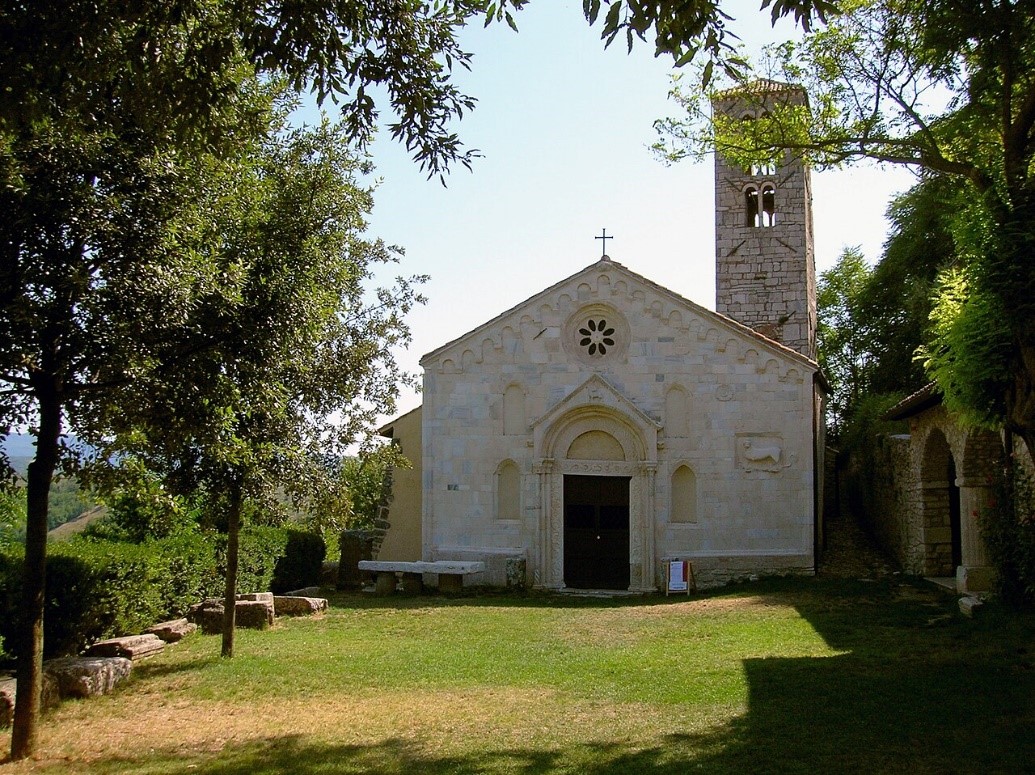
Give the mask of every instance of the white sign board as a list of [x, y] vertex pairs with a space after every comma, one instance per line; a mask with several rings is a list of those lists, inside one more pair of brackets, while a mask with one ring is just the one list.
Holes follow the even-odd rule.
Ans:
[[681, 560], [669, 561], [668, 585], [667, 592], [689, 592], [688, 577], [688, 565], [687, 561]]

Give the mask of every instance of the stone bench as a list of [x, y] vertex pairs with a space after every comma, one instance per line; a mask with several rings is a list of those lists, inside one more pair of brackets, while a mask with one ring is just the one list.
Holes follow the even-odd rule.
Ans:
[[403, 591], [415, 594], [421, 591], [423, 584], [423, 573], [437, 574], [439, 579], [439, 590], [446, 593], [457, 593], [463, 589], [463, 576], [485, 572], [484, 562], [476, 561], [459, 562], [445, 561], [428, 562], [424, 561], [413, 562], [368, 560], [358, 562], [358, 570], [377, 573], [375, 592], [379, 595], [388, 595], [394, 593], [397, 583], [397, 574], [402, 574]]

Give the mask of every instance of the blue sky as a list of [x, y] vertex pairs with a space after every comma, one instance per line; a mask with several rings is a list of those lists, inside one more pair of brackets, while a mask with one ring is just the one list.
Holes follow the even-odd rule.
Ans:
[[[430, 274], [427, 305], [412, 312], [413, 346], [397, 356], [404, 369], [417, 372], [420, 357], [599, 258], [601, 229], [614, 236], [607, 254], [631, 269], [706, 307], [714, 308], [714, 227], [711, 161], [664, 166], [647, 149], [655, 138], [652, 122], [676, 110], [667, 99], [671, 61], [654, 58], [650, 45], [640, 45], [629, 55], [620, 43], [605, 51], [598, 32], [583, 21], [580, 0], [535, 0], [517, 16], [519, 34], [502, 25], [466, 29], [463, 42], [474, 55], [472, 71], [456, 77], [461, 88], [478, 99], [478, 106], [456, 127], [465, 144], [484, 153], [470, 173], [461, 168], [449, 176], [446, 189], [436, 180], [429, 181], [387, 133], [373, 145], [373, 158], [381, 179], [369, 233], [406, 249], [404, 261], [391, 274]], [[845, 246], [860, 245], [870, 262], [877, 260], [887, 230], [883, 215], [890, 196], [909, 187], [914, 179], [904, 170], [858, 167], [813, 175], [817, 271], [830, 267]], [[751, 51], [796, 33], [786, 20], [774, 32], [767, 11], [759, 12], [757, 1], [725, 0], [722, 7], [737, 18], [732, 26]], [[400, 402], [400, 413], [418, 405], [420, 396], [407, 393]]]

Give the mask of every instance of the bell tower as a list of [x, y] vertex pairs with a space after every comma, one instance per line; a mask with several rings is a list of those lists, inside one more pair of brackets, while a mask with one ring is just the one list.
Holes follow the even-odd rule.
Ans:
[[[810, 173], [803, 161], [786, 152], [778, 165], [743, 168], [732, 165], [717, 152], [715, 156], [716, 256], [716, 310], [813, 359], [816, 355], [816, 291]], [[722, 93], [713, 99], [713, 115], [723, 115], [742, 120], [755, 120], [777, 105], [807, 106], [806, 94], [796, 86], [770, 81], [759, 81]]]

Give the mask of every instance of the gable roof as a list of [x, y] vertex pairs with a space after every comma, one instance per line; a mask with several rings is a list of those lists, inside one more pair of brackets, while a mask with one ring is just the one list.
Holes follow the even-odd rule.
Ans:
[[429, 352], [420, 359], [421, 366], [461, 342], [491, 328], [499, 322], [526, 306], [548, 297], [567, 284], [601, 270], [615, 271], [677, 304], [682, 305], [694, 313], [721, 326], [752, 339], [774, 352], [799, 362], [814, 371], [819, 371], [817, 362], [786, 346], [725, 315], [708, 309], [668, 289], [633, 271], [606, 256], [511, 307], [490, 320]]
[[919, 390], [903, 399], [884, 413], [883, 418], [889, 420], [904, 420], [919, 414], [929, 408], [939, 405], [942, 401], [942, 396], [937, 387], [936, 383], [932, 381]]

